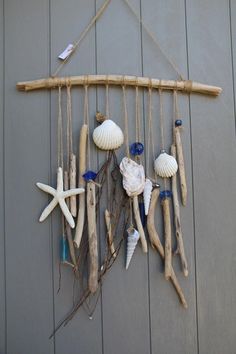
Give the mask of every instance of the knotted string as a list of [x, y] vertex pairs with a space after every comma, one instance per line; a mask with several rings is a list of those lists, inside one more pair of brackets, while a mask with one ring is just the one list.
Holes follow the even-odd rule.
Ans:
[[[146, 174], [149, 174], [150, 172], [150, 150], [152, 150], [152, 160], [153, 164], [155, 160], [154, 143], [153, 134], [153, 129], [152, 110], [152, 87], [150, 86], [148, 90], [148, 128], [147, 147], [147, 169]], [[151, 144], [151, 148], [150, 146]]]
[[130, 157], [129, 144], [129, 140], [128, 123], [128, 117], [127, 106], [126, 89], [125, 85], [122, 85], [123, 97], [123, 110], [124, 122], [125, 130], [124, 134], [125, 136], [126, 154], [129, 159]]
[[61, 167], [63, 169], [63, 128], [62, 110], [61, 99], [62, 99], [61, 86], [58, 86], [58, 111], [57, 138], [57, 167]]
[[89, 110], [88, 93], [88, 86], [86, 83], [84, 86], [84, 124], [87, 124], [88, 130], [87, 148], [88, 167], [89, 171], [91, 167], [90, 149], [90, 135], [89, 114]]
[[72, 122], [72, 114], [71, 95], [71, 87], [69, 84], [67, 87], [67, 170], [69, 174], [70, 164], [70, 159], [72, 155], [73, 149]]

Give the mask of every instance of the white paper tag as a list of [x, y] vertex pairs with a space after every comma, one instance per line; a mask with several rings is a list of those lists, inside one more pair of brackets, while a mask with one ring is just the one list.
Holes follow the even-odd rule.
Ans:
[[68, 57], [69, 57], [69, 56], [72, 52], [74, 47], [73, 44], [69, 44], [66, 48], [58, 57], [59, 59], [64, 60]]

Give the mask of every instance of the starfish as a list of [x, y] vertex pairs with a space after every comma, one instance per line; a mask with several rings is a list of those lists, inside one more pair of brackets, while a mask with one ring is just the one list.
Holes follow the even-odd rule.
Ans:
[[39, 219], [39, 223], [45, 220], [57, 205], [58, 204], [59, 204], [64, 215], [71, 228], [75, 228], [75, 223], [73, 218], [66, 204], [65, 199], [74, 195], [80, 194], [85, 192], [85, 188], [80, 188], [72, 189], [65, 191], [63, 189], [63, 172], [61, 167], [59, 167], [57, 171], [57, 188], [55, 189], [48, 185], [41, 183], [36, 183], [37, 186], [42, 190], [47, 193], [51, 194], [53, 197], [52, 201], [49, 204], [44, 210], [41, 215]]

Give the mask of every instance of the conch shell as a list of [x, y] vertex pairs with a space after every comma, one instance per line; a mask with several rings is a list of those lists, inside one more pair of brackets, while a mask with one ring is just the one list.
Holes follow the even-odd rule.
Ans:
[[147, 177], [146, 179], [143, 193], [144, 203], [145, 215], [148, 215], [149, 208], [151, 197], [152, 190], [153, 188], [152, 183]]
[[128, 269], [129, 265], [135, 249], [140, 236], [139, 237], [139, 232], [134, 228], [132, 227], [127, 230], [128, 235], [127, 242], [127, 246], [126, 263], [126, 270]]
[[168, 154], [164, 151], [161, 152], [161, 153], [155, 161], [154, 164], [154, 169], [158, 176], [165, 178], [166, 177], [171, 177], [176, 174], [176, 173], [178, 169], [178, 165], [176, 159], [172, 156]]
[[133, 197], [138, 195], [142, 193], [144, 189], [145, 183], [145, 174], [143, 166], [138, 164], [130, 158], [124, 157], [121, 162], [120, 165], [120, 169], [121, 173], [123, 176], [123, 186], [128, 196]]
[[124, 136], [122, 131], [118, 125], [110, 119], [106, 119], [101, 125], [94, 129], [93, 134], [93, 138], [94, 142], [97, 146], [99, 148], [103, 150], [113, 150], [118, 148], [123, 144], [124, 140]]

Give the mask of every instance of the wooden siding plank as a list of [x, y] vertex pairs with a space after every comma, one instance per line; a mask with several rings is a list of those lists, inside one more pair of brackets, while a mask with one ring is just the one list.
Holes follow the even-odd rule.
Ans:
[[[177, 276], [186, 297], [189, 307], [186, 311], [179, 303], [177, 296], [171, 284], [164, 279], [163, 264], [155, 250], [150, 249], [149, 260], [150, 282], [150, 302], [152, 345], [152, 353], [197, 353], [197, 337], [196, 314], [195, 287], [194, 231], [193, 224], [193, 209], [191, 163], [191, 147], [190, 124], [188, 96], [179, 94], [179, 110], [184, 127], [182, 138], [185, 160], [188, 189], [187, 207], [181, 207], [181, 218], [184, 241], [189, 270], [189, 277], [185, 278], [181, 270], [179, 256], [174, 256], [173, 261]], [[187, 64], [186, 49], [185, 14], [184, 1], [155, 2], [154, 0], [142, 1], [142, 18], [144, 22], [153, 32], [165, 52], [175, 64], [183, 76], [187, 79]], [[147, 34], [143, 30], [143, 65], [144, 75], [152, 77], [158, 74], [163, 79], [167, 78], [178, 79], [178, 76], [157, 47], [153, 43]], [[169, 149], [172, 139], [173, 99], [172, 94], [163, 92], [163, 106], [165, 126], [164, 128], [166, 148]], [[153, 94], [153, 123], [155, 152], [156, 158], [161, 148], [161, 143], [159, 105], [159, 93], [154, 89]], [[161, 238], [163, 240], [162, 213], [159, 205], [157, 211], [157, 228]], [[153, 177], [153, 161], [151, 152], [150, 171]], [[163, 180], [158, 178], [162, 190], [164, 189]], [[175, 245], [174, 239], [172, 226], [172, 235], [173, 245]], [[148, 113], [146, 104], [144, 112]], [[149, 138], [147, 134], [146, 139], [146, 145]], [[144, 99], [147, 103], [147, 94]], [[169, 334], [172, 340], [168, 340]]]
[[[137, 353], [150, 354], [150, 332], [149, 323], [148, 270], [147, 255], [143, 253], [139, 242], [132, 259], [128, 271], [125, 270], [125, 262], [126, 246], [123, 242], [119, 257], [108, 274], [107, 274], [103, 284], [102, 293], [104, 348], [104, 354], [133, 353]], [[140, 29], [137, 22], [125, 4], [121, 1], [112, 1], [106, 12], [97, 24], [97, 62], [98, 74], [123, 74], [138, 75], [142, 74], [141, 57]], [[122, 107], [122, 89], [118, 88], [110, 88], [109, 94], [110, 112], [110, 117], [124, 130], [124, 123]], [[129, 143], [135, 141], [135, 131], [134, 127], [135, 117], [135, 89], [127, 89], [127, 102], [129, 125]], [[103, 241], [102, 250], [104, 251], [105, 228], [104, 223], [104, 211], [107, 205], [106, 195], [101, 204], [100, 225], [100, 236]], [[98, 89], [98, 110], [105, 113], [105, 90]], [[119, 162], [125, 155], [125, 146], [122, 146], [117, 152]], [[106, 154], [99, 151], [99, 165], [105, 160]], [[133, 0], [132, 4], [139, 13], [140, 5], [138, 0]], [[98, 1], [98, 7], [103, 1]]]
[[35, 186], [36, 181], [47, 181], [50, 163], [49, 149], [50, 145], [49, 134], [49, 105], [48, 94], [44, 92], [31, 95], [23, 95], [16, 91], [15, 85], [18, 79], [48, 75], [48, 22], [49, 18], [48, 9], [48, 0], [32, 1], [25, 0], [19, 1], [11, 0], [5, 2], [5, 98], [5, 189], [6, 200], [5, 204], [6, 216], [6, 274], [7, 320], [7, 353], [33, 353], [37, 354], [54, 352], [53, 342], [48, 341], [48, 336], [53, 327], [51, 252], [50, 229], [48, 223], [38, 224], [40, 209], [44, 207], [47, 198]]
[[6, 349], [5, 344], [5, 336], [6, 332], [5, 323], [6, 316], [5, 309], [5, 242], [4, 219], [4, 102], [4, 40], [4, 7], [3, 0], [0, 0], [0, 29], [1, 27], [0, 36], [0, 53], [1, 51], [0, 60], [0, 108], [1, 106], [0, 115], [0, 128], [1, 144], [0, 167], [1, 174], [0, 183], [0, 198], [1, 202], [0, 211], [0, 329], [0, 353], [5, 353]]
[[[60, 62], [57, 59], [58, 54], [61, 53], [68, 44], [77, 39], [95, 13], [95, 0], [84, 1], [71, 0], [66, 3], [62, 0], [52, 0], [51, 5], [51, 42], [52, 46], [51, 59], [52, 73]], [[84, 354], [95, 353], [102, 353], [101, 305], [99, 301], [93, 317], [90, 321], [85, 306], [80, 309], [78, 313], [68, 325], [60, 330], [56, 335], [56, 353], [59, 354], [80, 352]], [[72, 270], [61, 265], [62, 278], [61, 289], [58, 295], [57, 293], [59, 278], [58, 265], [59, 267], [59, 242], [61, 235], [61, 228], [60, 223], [61, 219], [58, 210], [53, 214], [53, 235], [54, 281], [55, 323], [58, 324], [72, 308], [73, 300], [73, 281]], [[78, 50], [68, 62], [63, 69], [58, 75], [78, 75], [86, 73], [95, 73], [96, 68], [95, 37], [95, 27], [93, 27], [81, 44]], [[78, 158], [79, 133], [83, 122], [83, 104], [84, 92], [83, 88], [73, 88], [72, 93], [73, 145]], [[52, 160], [51, 177], [52, 183], [56, 183], [57, 155], [57, 92], [52, 93], [51, 108], [51, 162]], [[90, 121], [93, 125], [96, 103], [96, 91], [89, 88]], [[95, 171], [97, 168], [97, 160], [95, 151], [92, 146], [91, 153], [92, 166]], [[63, 118], [66, 123], [66, 97], [65, 90], [63, 90]], [[76, 285], [74, 294], [77, 295], [77, 290], [80, 285]], [[66, 145], [64, 145], [65, 151], [66, 154]]]
[[199, 350], [200, 354], [209, 353], [225, 353], [229, 354], [235, 352], [236, 287], [235, 256], [236, 243], [235, 210], [234, 206], [236, 196], [235, 181], [236, 171], [235, 126], [233, 100], [232, 69], [230, 41], [229, 1], [212, 1], [187, 1], [189, 60], [190, 78], [214, 82], [220, 85], [223, 89], [222, 95], [218, 99], [202, 98], [195, 96], [191, 96], [194, 190], [197, 269], [197, 285], [199, 336]]
[[231, 29], [230, 27], [231, 33], [231, 44], [232, 48], [231, 49], [232, 59], [233, 79], [234, 100], [234, 104], [235, 122], [235, 128], [236, 126], [236, 2], [230, 0], [229, 5], [230, 3], [230, 21]]

